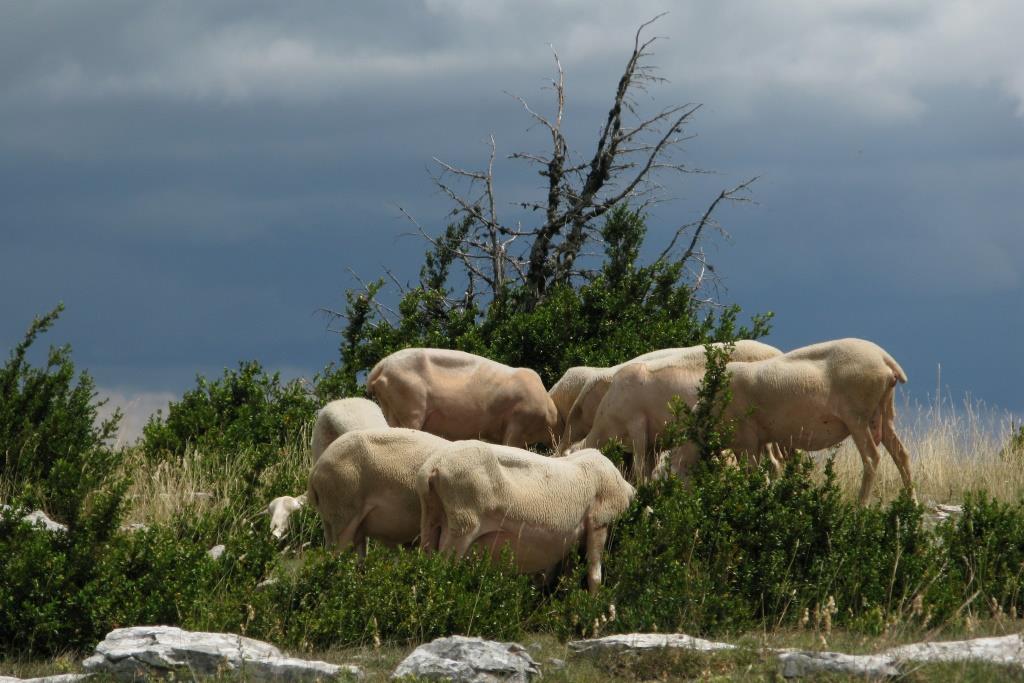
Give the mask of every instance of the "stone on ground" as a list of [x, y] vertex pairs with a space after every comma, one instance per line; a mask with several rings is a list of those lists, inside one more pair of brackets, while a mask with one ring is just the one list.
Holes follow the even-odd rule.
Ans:
[[734, 645], [728, 643], [711, 641], [682, 634], [633, 634], [612, 635], [602, 638], [568, 642], [570, 652], [579, 655], [593, 655], [607, 653], [636, 652], [649, 652], [668, 648], [707, 652], [736, 649]]
[[117, 629], [107, 634], [106, 639], [97, 645], [94, 655], [83, 661], [83, 666], [89, 673], [102, 673], [122, 681], [136, 681], [170, 676], [190, 678], [202, 676], [242, 673], [247, 680], [299, 682], [333, 679], [345, 676], [362, 679], [364, 674], [359, 667], [290, 658], [268, 643], [232, 634], [193, 632], [166, 626], [143, 626]]
[[432, 680], [450, 680], [456, 683], [495, 683], [501, 681], [517, 683], [526, 683], [540, 674], [540, 668], [523, 646], [515, 643], [503, 643], [464, 636], [454, 636], [438, 639], [418, 647], [400, 663], [393, 673], [391, 678], [400, 678], [408, 676]]

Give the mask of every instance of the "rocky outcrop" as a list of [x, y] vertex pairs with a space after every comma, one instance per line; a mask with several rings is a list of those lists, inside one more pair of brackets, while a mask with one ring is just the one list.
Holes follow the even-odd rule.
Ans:
[[450, 680], [456, 683], [495, 683], [499, 682], [526, 683], [540, 674], [540, 668], [521, 645], [513, 643], [504, 643], [460, 636], [437, 639], [418, 647], [400, 663], [393, 673], [392, 678], [414, 677], [431, 680]]
[[892, 648], [876, 655], [848, 655], [832, 652], [786, 652], [779, 654], [780, 671], [784, 677], [790, 678], [806, 676], [815, 676], [821, 673], [832, 672], [873, 677], [896, 676], [901, 674], [900, 665], [904, 663], [920, 664], [925, 663], [971, 661], [1015, 666], [1024, 669], [1024, 640], [1017, 634], [1001, 637], [978, 638], [970, 640], [918, 643]]
[[137, 681], [164, 678], [172, 675], [185, 678], [236, 673], [244, 675], [246, 680], [299, 682], [329, 680], [345, 677], [362, 680], [364, 673], [359, 667], [290, 658], [268, 643], [232, 634], [193, 632], [166, 626], [145, 626], [116, 629], [95, 647], [95, 654], [82, 662], [86, 672], [105, 674], [122, 681]]
[[633, 652], [637, 653], [655, 651], [671, 648], [707, 652], [736, 649], [734, 645], [728, 643], [711, 641], [682, 634], [658, 634], [631, 634], [615, 635], [602, 638], [568, 642], [570, 652], [579, 655], [593, 655], [607, 653]]
[[778, 655], [780, 673], [787, 678], [796, 678], [808, 676], [818, 676], [824, 673], [830, 673], [861, 676], [872, 679], [897, 676], [901, 673], [891, 658], [879, 655], [851, 655], [834, 652], [783, 652]]

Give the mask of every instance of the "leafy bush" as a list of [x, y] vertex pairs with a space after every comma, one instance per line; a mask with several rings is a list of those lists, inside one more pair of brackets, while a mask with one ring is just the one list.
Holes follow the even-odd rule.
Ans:
[[1024, 617], [1024, 500], [1014, 505], [991, 500], [984, 492], [978, 492], [965, 500], [962, 514], [939, 527], [938, 535], [945, 552], [945, 569], [948, 574], [949, 590], [935, 608], [947, 613], [962, 609], [992, 613], [997, 616]]
[[282, 384], [278, 373], [267, 373], [258, 362], [241, 362], [237, 371], [225, 369], [222, 378], [212, 381], [197, 375], [197, 387], [186, 392], [180, 401], [171, 403], [166, 418], [159, 412], [150, 419], [143, 431], [143, 448], [149, 457], [180, 456], [190, 447], [208, 451], [237, 452], [244, 449], [256, 449], [262, 452], [270, 452], [296, 443], [313, 418], [317, 404], [300, 379]]
[[540, 595], [528, 577], [517, 576], [509, 561], [496, 565], [483, 557], [454, 563], [442, 555], [427, 556], [418, 552], [374, 547], [361, 567], [353, 554], [336, 556], [324, 551], [308, 552], [300, 569], [292, 575], [283, 570], [276, 575], [279, 580], [255, 597], [255, 616], [246, 633], [304, 648], [324, 648], [336, 645], [419, 642], [455, 633], [509, 639], [518, 637]]
[[0, 477], [26, 506], [45, 508], [51, 515], [72, 524], [88, 495], [107, 481], [120, 463], [120, 455], [109, 448], [106, 443], [115, 435], [121, 415], [117, 410], [109, 419], [97, 421], [98, 411], [104, 401], [97, 401], [94, 381], [87, 372], [76, 373], [69, 346], [51, 347], [44, 367], [33, 367], [27, 360], [28, 352], [39, 336], [49, 330], [65, 307], [61, 304], [45, 315], [34, 319], [23, 339], [14, 349], [0, 372]]

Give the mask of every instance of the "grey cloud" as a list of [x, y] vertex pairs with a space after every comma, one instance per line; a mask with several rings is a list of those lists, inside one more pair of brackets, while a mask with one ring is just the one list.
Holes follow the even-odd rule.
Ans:
[[[907, 1], [766, 3], [616, 3], [431, 1], [359, 4], [243, 2], [160, 5], [116, 1], [79, 5], [7, 2], [0, 11], [0, 200], [5, 208], [0, 287], [15, 294], [0, 302], [0, 343], [13, 345], [30, 318], [63, 299], [69, 309], [53, 337], [73, 342], [78, 363], [93, 369], [104, 385], [132, 391], [181, 391], [197, 370], [212, 375], [246, 357], [309, 374], [337, 355], [337, 338], [325, 332], [317, 307], [341, 307], [349, 267], [369, 279], [389, 265], [401, 279], [414, 279], [423, 248], [394, 206], [401, 203], [430, 230], [443, 225], [449, 205], [431, 186], [426, 170], [433, 155], [466, 167], [486, 163], [485, 136], [495, 133], [500, 152], [545, 148], [545, 137], [503, 91], [520, 93], [541, 111], [550, 111], [551, 42], [563, 60], [569, 96], [566, 126], [572, 145], [583, 153], [601, 121], [639, 22], [671, 9], [651, 30], [664, 36], [651, 60], [668, 80], [637, 101], [643, 113], [676, 102], [706, 102], [690, 130], [700, 135], [686, 144], [686, 161], [721, 173], [672, 180], [666, 192], [680, 199], [651, 211], [652, 246], [699, 213], [718, 190], [756, 174], [755, 205], [729, 208], [720, 216], [735, 239], [709, 244], [733, 299], [750, 311], [779, 310], [776, 338], [783, 347], [849, 334], [878, 338], [917, 376], [928, 376], [941, 360], [959, 386], [984, 392], [1002, 404], [1024, 408], [1009, 381], [1023, 378], [976, 362], [968, 349], [987, 325], [992, 358], [1009, 356], [1021, 334], [1023, 232], [1016, 187], [1024, 162], [1019, 5], [995, 0], [967, 5]], [[536, 191], [542, 180], [529, 167], [499, 159], [499, 187], [507, 217], [519, 217], [509, 204]]]

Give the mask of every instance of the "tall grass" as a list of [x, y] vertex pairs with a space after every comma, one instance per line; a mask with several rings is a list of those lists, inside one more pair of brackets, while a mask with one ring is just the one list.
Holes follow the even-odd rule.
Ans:
[[310, 429], [305, 427], [294, 444], [276, 450], [267, 466], [254, 468], [251, 459], [262, 456], [252, 450], [245, 449], [232, 453], [203, 452], [196, 448], [189, 448], [181, 458], [154, 460], [147, 458], [140, 446], [131, 448], [125, 459], [126, 474], [130, 482], [127, 494], [128, 505], [125, 524], [162, 525], [183, 514], [199, 514], [203, 512], [220, 510], [233, 506], [252, 511], [265, 506], [273, 496], [285, 494], [298, 495], [305, 492], [307, 476], [312, 463], [310, 450], [308, 445]]

